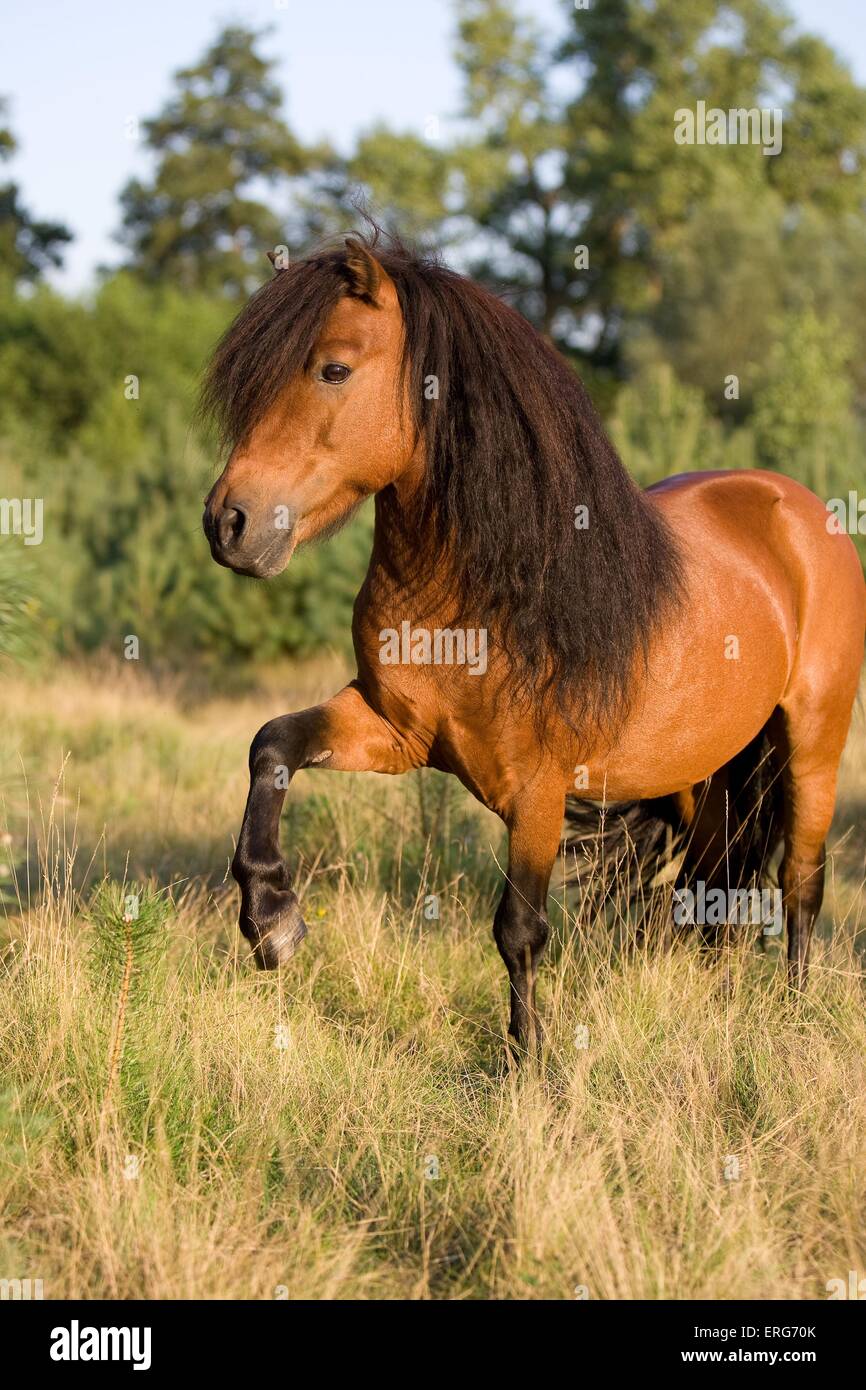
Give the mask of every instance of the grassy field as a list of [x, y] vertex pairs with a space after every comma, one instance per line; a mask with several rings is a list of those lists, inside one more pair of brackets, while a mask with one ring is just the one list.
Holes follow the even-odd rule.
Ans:
[[246, 791], [246, 746], [264, 719], [335, 689], [339, 673], [323, 668], [272, 680], [229, 699], [153, 684], [130, 668], [5, 677], [0, 779], [2, 989], [0, 993], [0, 1277], [41, 1279], [47, 1297], [652, 1299], [827, 1298], [827, 1280], [866, 1273], [866, 1022], [856, 936], [862, 932], [866, 742], [860, 725], [849, 740], [827, 901], [808, 999], [793, 1009], [784, 998], [778, 943], [741, 949], [732, 999], [692, 944], [622, 953], [602, 925], [555, 895], [553, 943], [540, 982], [548, 1035], [541, 1064], [512, 1068], [505, 1057], [506, 983], [490, 930], [503, 859], [502, 829], [451, 780], [431, 773], [394, 780], [302, 772], [291, 790], [283, 833], [297, 865], [311, 935], [293, 963], [274, 977], [256, 973], [236, 929], [236, 895], [225, 879]]

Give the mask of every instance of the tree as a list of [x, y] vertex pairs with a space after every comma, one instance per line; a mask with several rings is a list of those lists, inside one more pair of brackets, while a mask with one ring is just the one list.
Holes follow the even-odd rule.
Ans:
[[[864, 181], [861, 157], [866, 136], [866, 94], [855, 86], [847, 70], [824, 44], [792, 33], [790, 20], [773, 0], [694, 0], [686, 7], [677, 0], [607, 0], [605, 5], [574, 13], [562, 55], [587, 73], [582, 91], [568, 107], [570, 157], [565, 179], [571, 192], [586, 208], [581, 238], [589, 244], [596, 271], [587, 279], [580, 319], [592, 312], [600, 326], [591, 348], [593, 358], [621, 371], [624, 323], [661, 314], [670, 295], [664, 272], [682, 237], [690, 236], [696, 216], [713, 200], [732, 209], [745, 202], [759, 209], [774, 190], [789, 222], [810, 206], [831, 215], [863, 207]], [[699, 101], [720, 110], [778, 108], [784, 112], [781, 152], [773, 156], [748, 143], [673, 145], [672, 128], [677, 110], [695, 110]], [[733, 271], [722, 247], [711, 236], [703, 249], [710, 262], [707, 274], [725, 285]]]
[[809, 483], [826, 496], [829, 461], [843, 454], [850, 427], [851, 383], [846, 372], [854, 344], [842, 333], [838, 321], [819, 319], [811, 309], [787, 316], [776, 325], [775, 341], [767, 366], [765, 387], [759, 391], [753, 421], [760, 460], [766, 465], [788, 471], [801, 459], [807, 462]]
[[[458, 153], [465, 175], [464, 211], [484, 233], [485, 255], [475, 264], [509, 283], [521, 308], [566, 351], [575, 354], [592, 371], [620, 379], [627, 369], [626, 347], [636, 325], [657, 326], [671, 301], [666, 276], [703, 207], [767, 204], [760, 216], [789, 222], [812, 212], [825, 215], [827, 237], [837, 237], [841, 213], [862, 232], [866, 171], [866, 95], [826, 45], [792, 31], [790, 20], [774, 0], [609, 0], [582, 8], [567, 6], [566, 35], [558, 47], [522, 17], [512, 0], [460, 0], [457, 56], [465, 77], [465, 114], [479, 130]], [[723, 110], [782, 107], [785, 116], [782, 152], [774, 156], [751, 144], [676, 144], [675, 113], [700, 101]], [[705, 268], [705, 277], [723, 282], [729, 268], [724, 255]]]
[[[73, 239], [71, 231], [61, 223], [34, 219], [20, 201], [20, 191], [17, 184], [10, 182], [0, 185], [0, 279], [13, 284], [36, 281], [50, 267], [59, 267], [62, 263], [62, 247]], [[6, 103], [0, 99], [0, 160], [7, 160], [15, 153], [17, 143], [11, 131], [5, 123]]]
[[[263, 34], [235, 25], [221, 32], [199, 63], [175, 73], [176, 91], [158, 116], [144, 122], [145, 145], [159, 157], [155, 174], [148, 184], [133, 178], [122, 191], [123, 228], [119, 238], [130, 250], [130, 265], [148, 281], [172, 281], [187, 290], [204, 289], [240, 297], [260, 283], [264, 251], [287, 243], [287, 226], [257, 195], [266, 188], [303, 176], [311, 166], [326, 158], [327, 151], [306, 149], [288, 128], [281, 115], [282, 93], [273, 76], [274, 62], [259, 55], [256, 47]], [[298, 228], [292, 242], [303, 240], [303, 230]]]
[[564, 181], [566, 138], [561, 99], [557, 99], [552, 88], [553, 54], [537, 25], [519, 15], [509, 0], [459, 0], [456, 57], [464, 77], [463, 115], [468, 132], [454, 154], [461, 189], [460, 208], [471, 229], [482, 229], [484, 251], [473, 258], [473, 273], [509, 284], [512, 302], [550, 336], [556, 337], [558, 313], [571, 301], [573, 241], [579, 223]]
[[440, 246], [448, 240], [449, 194], [454, 172], [452, 152], [410, 132], [394, 132], [381, 123], [361, 134], [344, 170], [345, 190], [341, 198], [342, 206], [351, 210], [353, 190], [359, 191], [372, 209], [376, 219], [384, 228], [417, 243]]

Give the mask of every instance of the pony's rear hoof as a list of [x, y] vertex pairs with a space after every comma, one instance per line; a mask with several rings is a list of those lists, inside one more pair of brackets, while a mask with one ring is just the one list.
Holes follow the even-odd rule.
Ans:
[[241, 926], [244, 933], [252, 943], [254, 960], [260, 969], [273, 970], [290, 960], [307, 935], [307, 928], [297, 900], [293, 893], [280, 893], [279, 898], [283, 900], [274, 911], [269, 912], [266, 921], [260, 915], [258, 920], [246, 922], [242, 919]]

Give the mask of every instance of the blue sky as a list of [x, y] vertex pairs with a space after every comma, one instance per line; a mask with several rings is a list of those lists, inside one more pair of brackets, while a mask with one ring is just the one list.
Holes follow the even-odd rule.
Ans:
[[[451, 56], [454, 20], [451, 0], [233, 0], [147, 0], [142, 6], [111, 0], [42, 0], [26, 3], [1, 0], [0, 93], [10, 97], [12, 125], [21, 149], [7, 169], [22, 186], [25, 202], [37, 215], [64, 219], [77, 234], [59, 283], [71, 291], [87, 287], [96, 264], [117, 260], [119, 253], [111, 238], [118, 222], [117, 193], [130, 174], [148, 172], [148, 159], [126, 132], [129, 119], [153, 114], [168, 96], [172, 71], [198, 57], [220, 25], [232, 21], [275, 26], [265, 49], [279, 59], [279, 76], [287, 95], [287, 117], [304, 139], [323, 135], [347, 149], [355, 132], [382, 118], [397, 127], [422, 131], [431, 115], [446, 121], [459, 104], [459, 87]], [[866, 30], [863, 0], [789, 0], [788, 7], [805, 28], [827, 38], [866, 83]], [[542, 20], [558, 22], [564, 0], [523, 0], [522, 9]]]

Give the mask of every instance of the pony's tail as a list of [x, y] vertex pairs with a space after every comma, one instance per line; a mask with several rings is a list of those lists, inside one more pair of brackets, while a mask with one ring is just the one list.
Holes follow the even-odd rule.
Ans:
[[728, 868], [731, 884], [738, 886], [771, 886], [773, 879], [772, 861], [782, 841], [784, 830], [783, 765], [777, 750], [766, 729], [729, 763], [731, 794], [736, 828], [728, 849]]
[[563, 847], [567, 881], [580, 882], [583, 892], [594, 898], [605, 896], [616, 879], [627, 884], [628, 897], [643, 896], [660, 880], [679, 852], [677, 818], [672, 804], [666, 801], [630, 801], [606, 804], [569, 797], [566, 801]]
[[[566, 801], [564, 847], [568, 877], [593, 893], [608, 891], [614, 878], [626, 880], [630, 896], [638, 897], [664, 882], [680, 884], [688, 877], [689, 834], [680, 821], [672, 798], [663, 798], [606, 804], [569, 797]], [[772, 882], [772, 863], [783, 835], [783, 802], [780, 758], [766, 728], [728, 764], [728, 829], [725, 865], [705, 866], [721, 872], [732, 887], [769, 886]]]

